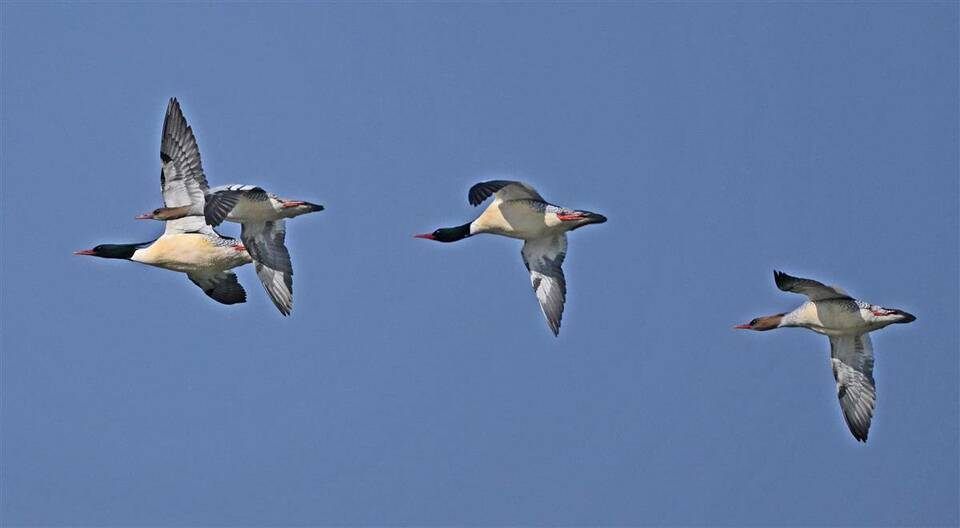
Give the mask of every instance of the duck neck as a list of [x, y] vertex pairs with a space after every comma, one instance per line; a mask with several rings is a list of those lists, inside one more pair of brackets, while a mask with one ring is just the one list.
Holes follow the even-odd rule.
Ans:
[[138, 243], [134, 244], [103, 244], [97, 252], [97, 256], [104, 258], [124, 259], [131, 260], [135, 252], [149, 243]]
[[472, 221], [461, 226], [439, 229], [435, 239], [444, 242], [452, 242], [461, 240], [472, 235], [471, 230]]

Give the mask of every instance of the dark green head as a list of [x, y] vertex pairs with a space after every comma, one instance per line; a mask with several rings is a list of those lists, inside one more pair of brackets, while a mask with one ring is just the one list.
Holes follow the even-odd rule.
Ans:
[[460, 226], [448, 228], [440, 228], [429, 234], [423, 234], [415, 235], [416, 238], [421, 238], [430, 240], [434, 240], [442, 242], [454, 242], [470, 236], [470, 223], [468, 223]]
[[150, 243], [139, 243], [137, 244], [101, 244], [89, 250], [76, 251], [74, 255], [96, 256], [103, 258], [126, 259], [130, 259], [136, 250]]

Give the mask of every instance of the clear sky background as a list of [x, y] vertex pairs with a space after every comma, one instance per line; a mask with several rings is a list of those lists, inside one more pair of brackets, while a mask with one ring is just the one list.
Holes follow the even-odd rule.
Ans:
[[[958, 524], [958, 10], [957, 3], [463, 4], [5, 4], [2, 13], [2, 358], [0, 513], [4, 525], [954, 525]], [[294, 314], [283, 319], [268, 300], [250, 266], [238, 270], [250, 302], [219, 306], [181, 275], [132, 263], [71, 256], [98, 243], [146, 241], [158, 236], [162, 225], [133, 218], [159, 205], [159, 137], [166, 101], [177, 96], [196, 133], [210, 184], [255, 183], [286, 196], [323, 203], [327, 211], [290, 221], [288, 240], [296, 271]], [[797, 306], [804, 298], [776, 290], [773, 268], [839, 285], [865, 300], [915, 313], [919, 319], [875, 333], [878, 408], [866, 446], [854, 441], [840, 415], [826, 338], [803, 330], [743, 333], [731, 326]], [[610, 221], [572, 233], [566, 269], [570, 293], [559, 339], [551, 335], [536, 303], [515, 240], [481, 236], [446, 246], [410, 236], [469, 221], [479, 212], [465, 198], [471, 184], [496, 176], [527, 180], [553, 203], [604, 213]]]

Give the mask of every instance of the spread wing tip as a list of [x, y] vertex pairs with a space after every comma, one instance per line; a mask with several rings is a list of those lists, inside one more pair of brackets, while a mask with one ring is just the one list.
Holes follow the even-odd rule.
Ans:
[[789, 283], [794, 280], [796, 280], [795, 278], [783, 272], [778, 270], [774, 270], [774, 276], [775, 282], [778, 288], [783, 291], [789, 291]]
[[468, 193], [468, 198], [470, 205], [477, 206], [489, 197], [507, 185], [516, 182], [504, 180], [491, 180], [477, 183], [471, 187]]

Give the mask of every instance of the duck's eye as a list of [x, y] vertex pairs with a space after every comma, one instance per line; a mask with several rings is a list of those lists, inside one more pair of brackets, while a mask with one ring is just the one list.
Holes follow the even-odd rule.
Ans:
[[749, 323], [751, 327], [752, 326], [756, 325], [758, 323], [758, 319], [754, 319]]
[[157, 215], [161, 213], [161, 209], [155, 209], [152, 214]]

